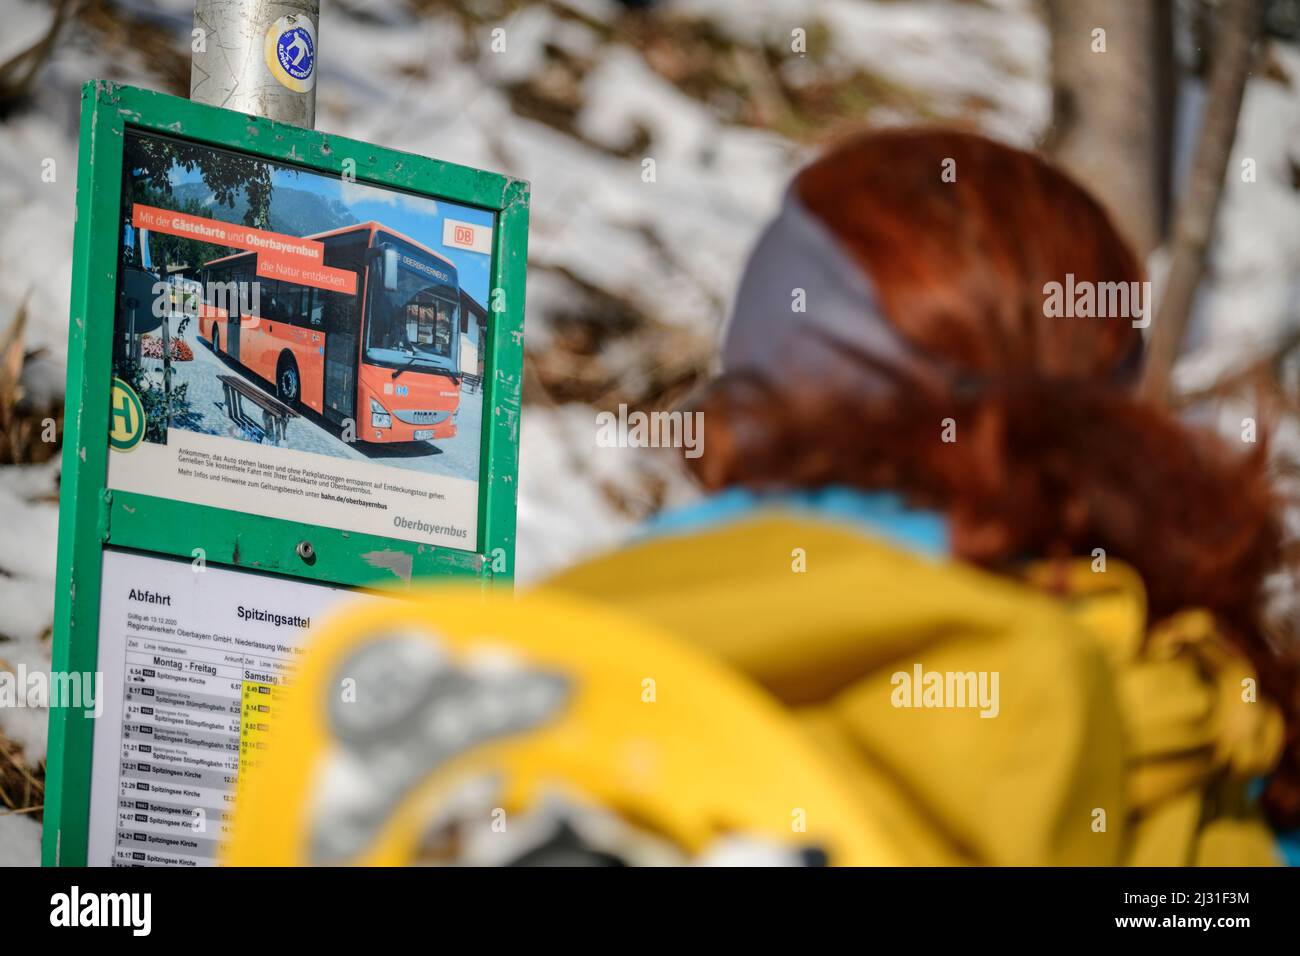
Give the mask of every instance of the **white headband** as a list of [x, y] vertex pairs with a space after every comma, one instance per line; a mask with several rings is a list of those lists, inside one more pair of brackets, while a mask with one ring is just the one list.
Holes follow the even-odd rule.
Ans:
[[[812, 375], [820, 382], [834, 376], [876, 395], [896, 388], [901, 380], [947, 383], [964, 388], [984, 388], [983, 377], [956, 368], [907, 341], [883, 315], [872, 281], [863, 267], [849, 255], [827, 226], [804, 206], [792, 188], [785, 195], [780, 213], [764, 231], [747, 263], [723, 339], [720, 362], [723, 373], [754, 372], [775, 384], [791, 382], [791, 374]], [[1143, 346], [1140, 336], [1111, 376], [1115, 384], [1126, 386], [1136, 381], [1142, 364]]]
[[882, 316], [874, 289], [864, 269], [848, 255], [825, 225], [806, 209], [792, 189], [784, 197], [781, 211], [763, 233], [747, 263], [724, 336], [721, 358], [723, 372], [754, 372], [777, 382], [795, 370], [822, 375], [843, 372], [859, 380], [879, 366], [882, 386], [894, 379], [885, 371], [913, 372], [930, 363]]

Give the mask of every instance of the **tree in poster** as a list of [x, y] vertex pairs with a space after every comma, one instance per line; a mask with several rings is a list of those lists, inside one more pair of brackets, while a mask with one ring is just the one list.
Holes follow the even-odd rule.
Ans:
[[269, 227], [272, 186], [270, 165], [263, 161], [218, 149], [186, 142], [148, 137], [134, 137], [129, 140], [124, 165], [134, 185], [170, 198], [173, 194], [172, 172], [175, 167], [191, 173], [197, 169], [203, 182], [211, 191], [216, 205], [233, 207], [242, 193], [247, 202], [244, 218], [245, 225], [261, 228]]
[[[152, 230], [149, 234], [149, 248], [150, 260], [163, 276], [168, 268], [184, 266], [194, 271], [204, 263], [231, 253], [236, 250], [197, 239]], [[134, 201], [155, 206], [167, 206], [176, 211], [199, 217], [207, 216], [208, 212], [198, 201], [191, 198], [180, 202], [170, 201], [161, 193], [151, 188], [141, 187], [135, 192]]]

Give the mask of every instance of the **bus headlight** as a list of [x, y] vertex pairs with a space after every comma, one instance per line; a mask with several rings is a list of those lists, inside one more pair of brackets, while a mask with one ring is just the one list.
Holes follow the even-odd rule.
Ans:
[[390, 428], [392, 424], [392, 418], [389, 412], [373, 398], [370, 398], [370, 405], [372, 427], [379, 428]]

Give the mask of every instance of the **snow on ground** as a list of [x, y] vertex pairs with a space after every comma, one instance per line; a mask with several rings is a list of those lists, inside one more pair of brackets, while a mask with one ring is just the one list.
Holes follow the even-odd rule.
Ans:
[[[58, 508], [49, 495], [57, 476], [57, 459], [41, 465], [0, 467], [0, 570], [0, 637], [0, 667], [13, 673], [22, 666], [29, 673], [50, 668], [48, 631], [52, 624]], [[43, 709], [0, 708], [0, 731], [23, 747], [26, 759], [34, 764], [44, 758], [47, 715]]]
[[[831, 46], [830, 68], [856, 66], [868, 69], [905, 88], [924, 93], [935, 116], [965, 117], [975, 96], [987, 102], [990, 109], [980, 117], [987, 132], [1021, 145], [1031, 145], [1050, 120], [1051, 96], [1046, 80], [1050, 66], [1050, 42], [1045, 26], [1035, 14], [1033, 0], [999, 0], [989, 3], [953, 3], [940, 0], [766, 0], [678, 0], [674, 7], [714, 19], [725, 33], [740, 40], [789, 48], [797, 28], [809, 35], [817, 24], [828, 29]], [[787, 67], [797, 71], [800, 61], [792, 58]]]
[[39, 864], [40, 854], [40, 828], [26, 819], [25, 815], [0, 816], [0, 865], [11, 866], [35, 866]]
[[6, 30], [0, 37], [0, 62], [8, 61], [11, 57], [28, 48], [41, 39], [52, 16], [46, 5], [29, 0], [9, 0], [1, 9], [5, 15]]
[[[611, 29], [623, 9], [611, 0], [534, 2], [472, 28], [448, 7], [419, 0], [353, 0], [323, 6], [317, 128], [532, 181], [526, 343], [539, 362], [559, 347], [558, 322], [580, 302], [618, 305], [652, 323], [684, 351], [709, 354], [748, 248], [810, 147], [767, 130], [722, 120], [714, 103], [671, 85], [627, 38]], [[1049, 120], [1048, 40], [1033, 0], [675, 0], [661, 5], [668, 14], [706, 22], [718, 37], [782, 53], [776, 68], [791, 86], [863, 73], [907, 93], [888, 105], [864, 106], [863, 122], [886, 123], [964, 117], [1017, 144], [1033, 144]], [[30, 302], [29, 347], [49, 350], [30, 370], [29, 385], [43, 393], [58, 387], [65, 358], [74, 202], [78, 88], [89, 77], [161, 88], [167, 83], [155, 48], [139, 41], [149, 31], [169, 39], [177, 57], [187, 48], [192, 0], [117, 0], [107, 6], [136, 21], [116, 38], [83, 22], [70, 28], [41, 76], [33, 106], [0, 124], [0, 325], [6, 324], [25, 298]], [[1217, 286], [1202, 305], [1200, 348], [1183, 373], [1211, 377], [1253, 352], [1296, 314], [1295, 278], [1300, 257], [1300, 201], [1289, 183], [1300, 157], [1300, 51], [1273, 44], [1292, 86], [1262, 75], [1249, 86], [1236, 158], [1257, 158], [1258, 183], [1231, 182], [1213, 269]], [[668, 451], [597, 448], [594, 406], [536, 394], [522, 412], [517, 578], [528, 583], [584, 554], [615, 545], [654, 507], [687, 499], [692, 490]], [[55, 466], [0, 468], [0, 629], [0, 660], [47, 667], [55, 558]], [[568, 120], [545, 120], [519, 106], [518, 87], [539, 78], [555, 86], [554, 51], [583, 66]], [[37, 38], [50, 13], [37, 0], [0, 0], [0, 60]], [[643, 339], [614, 337], [599, 352], [621, 384], [644, 382], [668, 356], [642, 354]], [[0, 728], [36, 761], [44, 754], [44, 713], [0, 711]], [[35, 860], [37, 826], [24, 818], [0, 817], [0, 863]], [[810, 53], [790, 49], [794, 29], [806, 30]], [[505, 28], [505, 51], [492, 52], [492, 29]]]
[[520, 487], [518, 519], [517, 572], [519, 581], [528, 584], [585, 556], [611, 548], [635, 531], [627, 513], [647, 513], [652, 509], [646, 488], [653, 487], [666, 508], [689, 501], [696, 493], [682, 471], [675, 450], [652, 448], [626, 449], [597, 446], [597, 416], [590, 406], [573, 403], [557, 407], [526, 409], [522, 421]]

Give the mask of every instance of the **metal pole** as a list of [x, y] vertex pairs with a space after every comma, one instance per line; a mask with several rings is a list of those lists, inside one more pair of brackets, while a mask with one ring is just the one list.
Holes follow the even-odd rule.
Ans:
[[319, 0], [196, 0], [194, 26], [190, 98], [196, 101], [310, 128], [314, 127]]

